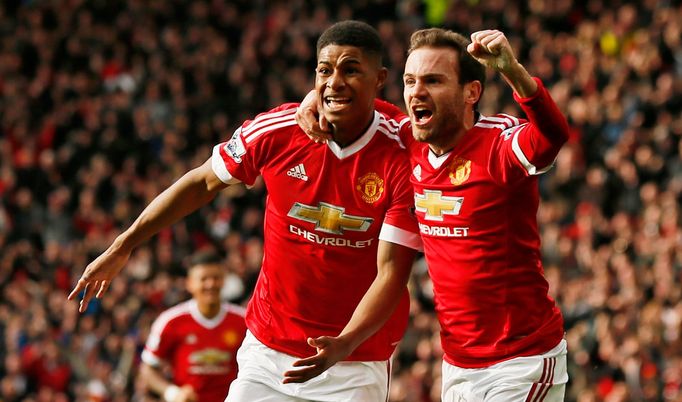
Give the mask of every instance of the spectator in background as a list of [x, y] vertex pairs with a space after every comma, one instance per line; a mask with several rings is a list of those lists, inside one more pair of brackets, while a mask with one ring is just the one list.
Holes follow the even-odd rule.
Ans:
[[[236, 353], [246, 334], [245, 312], [242, 307], [221, 301], [220, 294], [225, 279], [224, 261], [217, 254], [210, 252], [200, 252], [191, 257], [187, 272], [187, 290], [193, 297], [163, 312], [152, 325], [142, 357], [140, 376], [147, 389], [163, 397], [166, 402], [221, 402], [225, 400], [230, 385], [237, 375]], [[172, 374], [169, 380], [164, 374], [169, 370]]]

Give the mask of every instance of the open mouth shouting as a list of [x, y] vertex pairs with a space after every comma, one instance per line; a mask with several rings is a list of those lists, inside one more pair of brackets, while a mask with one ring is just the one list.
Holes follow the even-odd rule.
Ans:
[[433, 116], [433, 112], [429, 108], [425, 106], [420, 105], [418, 106], [412, 106], [411, 110], [413, 118], [413, 125], [421, 127], [427, 126], [431, 120]]

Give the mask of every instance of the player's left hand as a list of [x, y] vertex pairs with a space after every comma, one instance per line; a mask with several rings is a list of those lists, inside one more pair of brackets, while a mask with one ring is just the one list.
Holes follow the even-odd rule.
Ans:
[[474, 58], [482, 64], [487, 67], [503, 73], [511, 68], [514, 64], [518, 63], [506, 36], [501, 31], [495, 30], [482, 30], [471, 34], [471, 41], [473, 42], [468, 45], [467, 50]]
[[309, 380], [319, 375], [339, 361], [347, 357], [351, 352], [350, 347], [345, 341], [338, 337], [321, 336], [317, 338], [308, 338], [307, 342], [311, 346], [317, 348], [317, 353], [313, 356], [303, 359], [298, 360], [292, 364], [295, 367], [305, 367], [297, 370], [290, 370], [284, 373], [284, 378], [283, 383], [301, 383]]

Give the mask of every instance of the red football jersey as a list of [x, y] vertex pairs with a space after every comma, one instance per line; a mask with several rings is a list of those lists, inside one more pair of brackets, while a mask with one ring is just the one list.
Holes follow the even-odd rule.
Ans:
[[[540, 243], [536, 217], [539, 200], [537, 176], [550, 168], [560, 148], [569, 136], [567, 122], [540, 81], [536, 79], [539, 89], [533, 97], [521, 99], [515, 96], [530, 121], [503, 114], [491, 117], [479, 116], [474, 127], [467, 131], [452, 151], [437, 157], [426, 144], [412, 139], [409, 119], [402, 115], [401, 137], [410, 149], [414, 203], [424, 245], [424, 251], [434, 289], [436, 308], [441, 326], [441, 339], [447, 362], [465, 368], [485, 367], [510, 358], [544, 353], [558, 344], [563, 335], [563, 321], [560, 311], [548, 294], [548, 284], [544, 276], [539, 249]], [[386, 109], [391, 116], [397, 117], [395, 110]]]
[[245, 312], [242, 307], [231, 304], [223, 304], [220, 313], [212, 319], [207, 319], [200, 313], [195, 300], [189, 300], [167, 310], [158, 317], [153, 324], [141, 358], [148, 365], [158, 367], [163, 360], [172, 367], [174, 384], [180, 386], [188, 384], [192, 386], [201, 401], [225, 401], [230, 384], [237, 376], [237, 368], [236, 353], [246, 335]]
[[[247, 309], [247, 325], [257, 339], [273, 349], [299, 357], [310, 356], [316, 352], [305, 342], [308, 337], [339, 334], [377, 274], [377, 248], [379, 239], [415, 248], [421, 247], [416, 220], [410, 210], [412, 205], [412, 190], [409, 182], [410, 168], [406, 149], [397, 137], [398, 125], [377, 112], [368, 130], [350, 146], [340, 149], [335, 143], [317, 144], [311, 141], [296, 124], [294, 117], [296, 105], [288, 104], [246, 122], [237, 130], [229, 141], [214, 147], [212, 162], [215, 173], [226, 183], [242, 182], [250, 186], [259, 175], [263, 177], [268, 193], [266, 204], [264, 231], [265, 239], [263, 264], [254, 292]], [[388, 359], [403, 334], [407, 324], [409, 300], [406, 290], [399, 305], [383, 327], [356, 349], [347, 360], [373, 361]]]

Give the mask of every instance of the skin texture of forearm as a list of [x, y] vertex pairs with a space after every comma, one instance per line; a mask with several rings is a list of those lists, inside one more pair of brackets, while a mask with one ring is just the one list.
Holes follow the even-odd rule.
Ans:
[[187, 215], [207, 204], [215, 197], [218, 192], [226, 187], [211, 171], [210, 160], [201, 166], [188, 172], [176, 182], [156, 197], [144, 210], [131, 227], [119, 236], [114, 244], [116, 248], [131, 250], [148, 239], [162, 229], [175, 223]]
[[295, 368], [284, 373], [283, 383], [299, 383], [304, 382], [318, 375], [353, 352], [360, 344], [381, 328], [399, 303], [407, 282], [416, 251], [405, 247], [386, 242], [380, 240], [377, 258], [378, 266], [377, 276], [355, 310], [351, 318], [338, 337], [324, 336], [308, 339], [309, 346], [317, 348], [317, 353], [310, 357], [298, 360], [292, 364]]
[[535, 94], [538, 88], [536, 83], [524, 67], [520, 63], [516, 62], [506, 70], [500, 72], [505, 80], [520, 97], [526, 98]]
[[126, 264], [134, 248], [155, 234], [161, 229], [170, 225], [212, 200], [219, 191], [227, 186], [213, 173], [209, 159], [206, 163], [190, 171], [151, 202], [128, 230], [118, 236], [114, 242], [109, 248], [86, 267], [85, 271], [68, 297], [71, 301], [84, 291], [79, 308], [80, 313], [87, 309], [90, 300], [94, 297], [102, 297], [108, 288], [111, 282]]
[[377, 259], [378, 267], [377, 276], [366, 293], [361, 300], [348, 323], [338, 337], [348, 340], [351, 351], [355, 349], [370, 336], [383, 326], [398, 304], [405, 289], [416, 251], [412, 249], [387, 242], [380, 241]]

